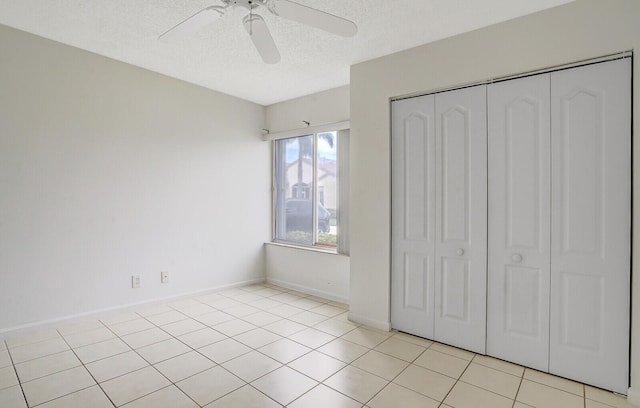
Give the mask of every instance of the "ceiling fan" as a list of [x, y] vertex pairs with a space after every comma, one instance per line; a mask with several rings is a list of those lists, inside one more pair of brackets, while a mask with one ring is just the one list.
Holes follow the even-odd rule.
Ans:
[[250, 12], [242, 20], [244, 26], [264, 62], [270, 64], [280, 62], [280, 54], [263, 17], [253, 12], [262, 5], [274, 15], [305, 24], [335, 34], [346, 37], [350, 37], [356, 34], [357, 30], [356, 24], [349, 20], [306, 6], [287, 0], [221, 0], [224, 5], [216, 5], [210, 6], [185, 19], [160, 35], [159, 39], [169, 41], [183, 39], [191, 35], [225, 15], [227, 9], [238, 7], [245, 7]]

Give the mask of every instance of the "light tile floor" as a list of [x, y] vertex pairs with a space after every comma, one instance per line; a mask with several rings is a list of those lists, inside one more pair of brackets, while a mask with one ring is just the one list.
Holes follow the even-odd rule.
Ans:
[[57, 328], [10, 336], [0, 343], [0, 408], [25, 407], [151, 407], [155, 408], [226, 407], [382, 408], [393, 407], [583, 408], [631, 407], [624, 398], [605, 391], [506, 362], [401, 333], [377, 331], [348, 321], [346, 305], [268, 284], [258, 284], [218, 292], [116, 314], [97, 319], [76, 321]]

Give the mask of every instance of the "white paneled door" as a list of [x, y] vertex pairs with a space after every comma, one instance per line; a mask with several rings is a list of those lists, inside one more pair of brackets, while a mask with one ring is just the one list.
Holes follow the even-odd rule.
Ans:
[[548, 371], [549, 339], [550, 241], [550, 75], [544, 74], [495, 84], [488, 86], [488, 111], [489, 147], [488, 158], [489, 189], [488, 282], [488, 299], [487, 354], [544, 371]]
[[392, 328], [489, 355], [621, 393], [627, 392], [629, 377], [631, 201], [631, 62], [628, 58], [403, 100], [392, 103]]
[[551, 269], [550, 372], [626, 394], [628, 383], [630, 290], [631, 116], [631, 60], [625, 59], [551, 73], [551, 166], [552, 170], [551, 187]]
[[435, 289], [434, 339], [449, 344], [480, 353], [485, 353], [486, 337], [486, 295], [487, 219], [487, 171], [486, 86], [478, 86], [436, 94], [435, 98], [436, 120], [436, 146]]
[[480, 86], [460, 90], [397, 101], [392, 104], [392, 200], [392, 328], [437, 340], [481, 353], [485, 353], [486, 320], [486, 87]]
[[434, 327], [434, 315], [435, 215], [436, 209], [435, 196], [436, 152], [434, 112], [435, 108], [434, 95], [427, 96], [402, 100], [393, 103], [392, 108], [393, 123], [392, 156], [393, 169], [392, 190], [393, 203], [392, 208], [392, 284], [391, 307], [393, 327], [398, 330], [433, 339]]

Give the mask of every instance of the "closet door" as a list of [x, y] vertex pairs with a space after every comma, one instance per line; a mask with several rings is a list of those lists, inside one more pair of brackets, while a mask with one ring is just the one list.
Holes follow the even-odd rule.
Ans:
[[487, 161], [486, 99], [486, 86], [479, 86], [436, 94], [436, 204], [435, 315], [435, 340], [481, 353], [485, 353], [486, 337], [486, 307]]
[[392, 102], [392, 271], [391, 318], [392, 328], [433, 339], [434, 315], [435, 181], [434, 95], [429, 95]]
[[488, 122], [489, 136], [488, 187], [489, 201], [487, 354], [544, 371], [548, 371], [549, 331], [550, 239], [550, 106], [549, 73], [495, 84], [488, 87]]
[[630, 283], [630, 192], [631, 159], [630, 59], [626, 59], [551, 73], [552, 135], [552, 215], [550, 372], [626, 394], [628, 383]]

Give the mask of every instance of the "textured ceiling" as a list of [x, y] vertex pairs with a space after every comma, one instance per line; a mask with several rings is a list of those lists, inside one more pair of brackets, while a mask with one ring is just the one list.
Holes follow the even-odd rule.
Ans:
[[236, 8], [191, 39], [170, 43], [157, 41], [158, 35], [185, 18], [208, 6], [222, 3], [218, 0], [0, 0], [0, 23], [50, 39], [261, 104], [266, 105], [348, 84], [350, 65], [569, 2], [573, 0], [298, 0], [294, 1], [355, 21], [359, 32], [352, 38], [343, 38], [272, 15], [263, 6], [256, 11], [265, 18], [282, 56], [281, 61], [274, 65], [263, 64], [240, 20], [247, 14], [246, 9]]

